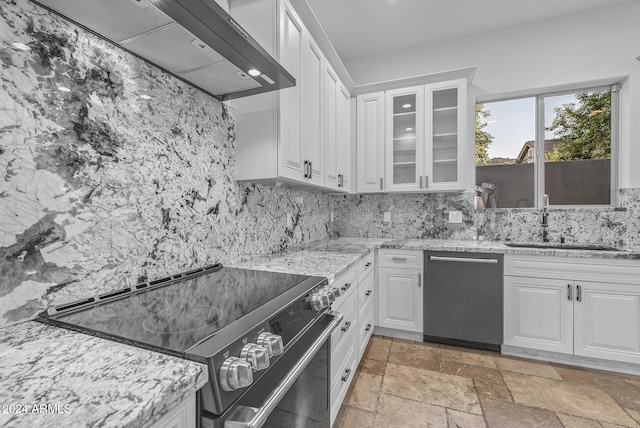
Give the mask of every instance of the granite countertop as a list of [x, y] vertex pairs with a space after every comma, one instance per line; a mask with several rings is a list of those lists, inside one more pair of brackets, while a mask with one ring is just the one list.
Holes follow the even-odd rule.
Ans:
[[398, 240], [386, 240], [379, 248], [416, 250], [447, 251], [496, 253], [522, 255], [556, 256], [571, 257], [593, 257], [615, 259], [640, 259], [640, 251], [637, 249], [624, 249], [616, 251], [588, 250], [584, 250], [553, 248], [532, 248], [510, 247], [501, 242], [496, 241], [470, 240], [417, 239], [402, 239]]
[[158, 421], [162, 416], [204, 385], [208, 378], [208, 371], [205, 365], [170, 356], [32, 321], [0, 329], [0, 423], [1, 427], [81, 427], [98, 426], [121, 427], [147, 427]]
[[362, 258], [389, 240], [382, 238], [354, 238], [342, 237], [316, 242], [301, 248], [265, 256], [257, 257], [247, 261], [231, 265], [233, 267], [249, 269], [327, 277], [330, 283], [358, 262]]
[[[30, 321], [0, 330], [0, 411], [0, 426], [7, 427], [37, 426], [42, 427], [128, 426], [133, 427], [150, 426], [189, 395], [201, 388], [207, 381], [208, 372], [205, 365], [64, 329]], [[302, 248], [260, 257], [230, 265], [231, 267], [328, 277], [331, 282], [377, 248], [419, 250], [481, 252], [510, 254], [627, 259], [640, 259], [640, 250], [608, 251], [524, 248], [507, 247], [504, 243], [491, 241], [419, 239], [355, 238], [341, 237], [313, 243]], [[48, 405], [54, 413], [33, 413], [34, 406]], [[12, 405], [19, 405], [29, 413], [11, 413]]]

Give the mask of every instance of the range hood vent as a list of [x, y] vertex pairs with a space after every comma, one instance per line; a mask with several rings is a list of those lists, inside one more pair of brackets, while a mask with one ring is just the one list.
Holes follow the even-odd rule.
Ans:
[[294, 86], [296, 80], [264, 49], [214, 0], [32, 0], [33, 2], [62, 16], [189, 83], [221, 100], [232, 99]]

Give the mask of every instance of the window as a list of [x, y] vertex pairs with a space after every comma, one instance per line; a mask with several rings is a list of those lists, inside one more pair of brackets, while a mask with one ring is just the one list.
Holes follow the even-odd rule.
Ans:
[[611, 206], [615, 197], [617, 118], [617, 85], [612, 87], [601, 87], [561, 93], [544, 94], [528, 97], [481, 103], [476, 104], [476, 208], [514, 208], [541, 207], [545, 198], [551, 206], [573, 207], [580, 206]]

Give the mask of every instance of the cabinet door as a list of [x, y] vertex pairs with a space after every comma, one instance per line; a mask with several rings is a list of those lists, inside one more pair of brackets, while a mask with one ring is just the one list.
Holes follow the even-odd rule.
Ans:
[[630, 285], [576, 281], [576, 298], [574, 304], [575, 322], [574, 339], [574, 351], [576, 355], [640, 364], [640, 285]]
[[337, 98], [337, 134], [338, 172], [340, 176], [340, 190], [347, 192], [351, 192], [351, 149], [350, 126], [350, 95], [346, 88], [340, 84], [338, 89]]
[[386, 91], [386, 101], [385, 175], [387, 179], [386, 191], [418, 191], [424, 188], [423, 178], [424, 163], [424, 136], [423, 132], [424, 122], [423, 116], [424, 98], [424, 86], [395, 90]]
[[338, 99], [338, 87], [339, 85], [337, 75], [327, 63], [325, 67], [324, 108], [325, 112], [324, 117], [325, 172], [325, 187], [337, 190], [339, 186], [338, 151], [338, 122], [339, 118]]
[[422, 333], [423, 329], [423, 297], [422, 276], [420, 271], [385, 268], [379, 270], [378, 318], [378, 326]]
[[279, 60], [281, 64], [296, 80], [296, 86], [279, 91], [279, 105], [280, 109], [279, 120], [280, 135], [278, 149], [279, 166], [278, 174], [283, 177], [300, 181], [304, 180], [305, 160], [303, 146], [303, 126], [302, 122], [303, 94], [304, 85], [303, 68], [305, 49], [305, 32], [301, 21], [288, 2], [283, 2], [280, 11], [280, 21]]
[[571, 281], [522, 277], [504, 276], [504, 309], [505, 313], [504, 322], [504, 345], [508, 345], [569, 354], [573, 353], [573, 295], [570, 295], [573, 285]]
[[356, 119], [356, 168], [357, 176], [356, 183], [357, 193], [363, 193], [380, 192], [384, 190], [384, 131], [385, 127], [384, 116], [384, 105], [385, 95], [383, 91], [369, 94], [357, 96]]
[[466, 136], [467, 84], [465, 79], [440, 83], [425, 86], [425, 110], [426, 114], [425, 129], [425, 161], [424, 177], [428, 190], [463, 190], [464, 152], [468, 144]]
[[302, 86], [305, 91], [305, 96], [303, 100], [303, 109], [304, 113], [303, 124], [305, 132], [305, 137], [303, 143], [304, 158], [310, 163], [311, 177], [307, 180], [314, 185], [324, 186], [324, 180], [324, 76], [325, 72], [323, 54], [311, 37], [307, 36], [306, 44], [304, 76]]

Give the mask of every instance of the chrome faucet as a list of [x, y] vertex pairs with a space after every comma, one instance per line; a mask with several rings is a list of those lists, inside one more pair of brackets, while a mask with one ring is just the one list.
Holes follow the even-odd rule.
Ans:
[[545, 243], [549, 242], [548, 233], [548, 215], [547, 208], [549, 199], [547, 194], [543, 194], [543, 204], [542, 221], [541, 225], [542, 229], [542, 239], [544, 243]]

